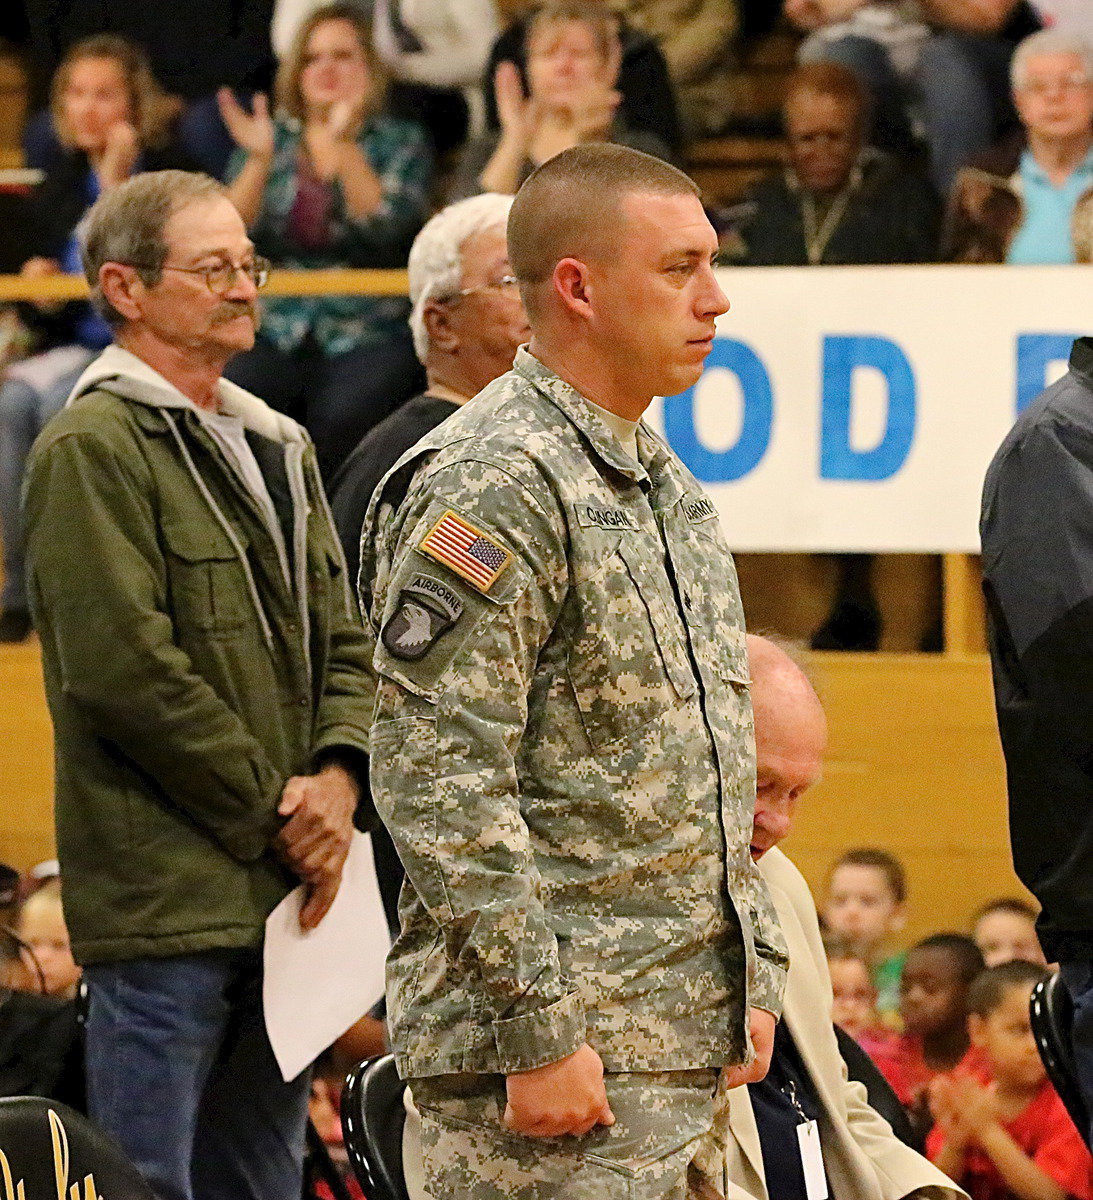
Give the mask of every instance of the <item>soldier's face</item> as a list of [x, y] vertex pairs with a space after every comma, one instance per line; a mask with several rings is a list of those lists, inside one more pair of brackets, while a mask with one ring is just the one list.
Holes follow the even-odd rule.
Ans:
[[619, 390], [645, 398], [676, 395], [697, 382], [713, 344], [716, 318], [730, 308], [715, 276], [714, 262], [718, 249], [717, 237], [696, 195], [669, 196], [634, 193], [621, 199], [617, 238], [612, 239], [610, 251], [588, 264], [587, 292], [592, 312], [592, 331]]

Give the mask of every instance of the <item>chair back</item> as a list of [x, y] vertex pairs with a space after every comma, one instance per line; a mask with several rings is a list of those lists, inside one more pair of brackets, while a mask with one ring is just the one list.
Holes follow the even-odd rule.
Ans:
[[398, 1076], [393, 1055], [388, 1054], [362, 1062], [349, 1073], [343, 1094], [341, 1112], [345, 1144], [351, 1166], [369, 1200], [409, 1200], [402, 1164], [402, 1141], [405, 1112], [403, 1100], [405, 1085]]
[[43, 1097], [0, 1097], [0, 1192], [33, 1200], [155, 1200], [154, 1192], [118, 1146], [81, 1114], [63, 1104]]
[[1030, 1003], [1030, 1021], [1037, 1046], [1047, 1074], [1083, 1139], [1088, 1142], [1090, 1137], [1090, 1120], [1089, 1111], [1078, 1085], [1071, 1038], [1073, 1015], [1073, 1004], [1069, 993], [1059, 974], [1054, 972], [1034, 986]]

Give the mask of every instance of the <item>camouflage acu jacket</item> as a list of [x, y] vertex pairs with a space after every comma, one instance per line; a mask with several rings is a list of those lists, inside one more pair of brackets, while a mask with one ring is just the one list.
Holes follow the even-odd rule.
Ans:
[[[642, 425], [637, 465], [587, 402], [524, 350], [510, 371], [404, 455], [373, 499], [362, 545], [362, 605], [376, 638], [377, 699], [370, 746], [373, 794], [408, 873], [401, 901], [402, 929], [388, 964], [389, 1017], [402, 1076], [525, 1070], [561, 1058], [588, 1040], [611, 1071], [686, 1069], [743, 1061], [750, 1053], [744, 1015], [749, 1004], [779, 1012], [786, 956], [773, 907], [749, 853], [754, 791], [753, 735], [742, 615], [735, 571], [710, 500], [672, 452]], [[394, 513], [383, 499], [404, 490], [406, 497]]]

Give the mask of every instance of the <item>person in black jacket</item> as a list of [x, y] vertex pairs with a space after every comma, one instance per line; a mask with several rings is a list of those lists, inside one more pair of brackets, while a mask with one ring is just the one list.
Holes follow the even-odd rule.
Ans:
[[996, 710], [1007, 771], [1011, 846], [1017, 874], [1042, 905], [1036, 929], [1047, 960], [1059, 962], [1061, 975], [1074, 1000], [1073, 1042], [1078, 1080], [1087, 1104], [1093, 1110], [1093, 814], [1093, 664], [1093, 337], [1074, 342], [1067, 374], [1038, 397], [1018, 419], [990, 463], [984, 486], [981, 520], [982, 560]]
[[789, 148], [786, 168], [759, 183], [737, 211], [740, 257], [746, 265], [892, 264], [936, 261], [939, 250], [941, 204], [927, 180], [904, 164], [867, 146], [869, 101], [855, 73], [840, 64], [819, 61], [799, 67], [790, 78], [782, 114]]
[[[331, 508], [354, 586], [359, 570], [361, 528], [374, 490], [403, 453], [492, 381], [511, 368], [517, 347], [531, 334], [508, 258], [505, 227], [513, 198], [487, 193], [455, 203], [434, 216], [417, 235], [409, 256], [410, 319], [415, 349], [427, 372], [427, 390], [403, 404], [369, 432], [344, 463], [331, 484]], [[403, 872], [387, 831], [381, 827], [372, 834], [379, 881], [389, 925], [398, 930], [397, 900]]]
[[[789, 147], [785, 169], [759, 183], [735, 211], [736, 227], [726, 248], [748, 266], [788, 266], [935, 262], [940, 242], [941, 204], [926, 178], [895, 159], [867, 145], [869, 105], [864, 88], [851, 68], [832, 62], [813, 62], [797, 68], [790, 80], [782, 114]], [[881, 632], [881, 618], [872, 583], [873, 556], [840, 555], [835, 596], [831, 612], [812, 637], [815, 649], [877, 650]]]

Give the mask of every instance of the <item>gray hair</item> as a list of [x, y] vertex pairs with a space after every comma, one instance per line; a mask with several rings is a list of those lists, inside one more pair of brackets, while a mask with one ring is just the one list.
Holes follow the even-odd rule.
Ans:
[[1087, 41], [1078, 35], [1055, 29], [1046, 29], [1030, 35], [1021, 41], [1015, 49], [1010, 66], [1010, 79], [1013, 90], [1018, 91], [1024, 87], [1029, 63], [1033, 58], [1044, 55], [1073, 54], [1081, 59], [1087, 79], [1093, 80], [1093, 49]]
[[485, 193], [449, 205], [431, 218], [415, 238], [408, 259], [409, 293], [412, 309], [409, 319], [416, 353], [423, 363], [430, 346], [424, 319], [424, 308], [429, 301], [447, 299], [457, 294], [461, 286], [463, 268], [462, 251], [467, 240], [474, 235], [495, 229], [505, 231], [513, 196]]
[[167, 252], [164, 236], [166, 224], [174, 213], [193, 202], [227, 196], [224, 186], [207, 175], [177, 170], [140, 173], [100, 196], [81, 222], [78, 232], [83, 269], [91, 290], [90, 300], [96, 311], [114, 328], [124, 324], [124, 318], [103, 295], [99, 283], [100, 268], [106, 263], [111, 262], [133, 265], [146, 286], [154, 286], [160, 279]]

